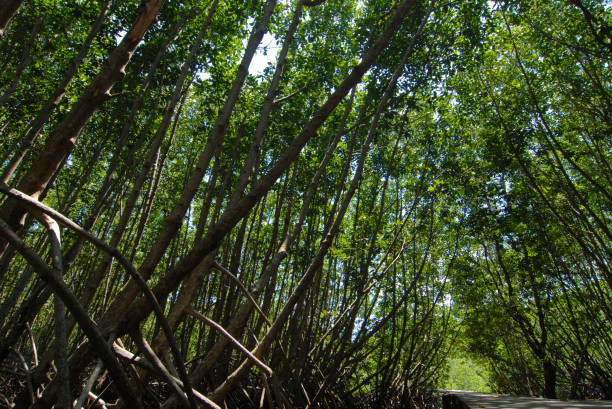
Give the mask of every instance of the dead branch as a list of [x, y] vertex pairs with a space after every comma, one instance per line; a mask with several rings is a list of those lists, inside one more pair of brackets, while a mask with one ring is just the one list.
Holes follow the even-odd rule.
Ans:
[[34, 403], [35, 399], [31, 371], [27, 362], [21, 353], [15, 348], [10, 348], [18, 357], [21, 362], [24, 369], [26, 373], [26, 382], [28, 393], [30, 399], [30, 403]]
[[118, 392], [127, 405], [137, 408], [142, 408], [142, 404], [136, 397], [135, 393], [130, 385], [128, 378], [106, 342], [97, 326], [80, 304], [77, 299], [63, 281], [59, 280], [55, 271], [48, 267], [46, 263], [18, 237], [4, 220], [0, 218], [0, 232], [5, 240], [18, 251], [27, 262], [31, 264], [41, 279], [47, 283], [51, 289], [64, 303], [73, 315], [91, 342], [92, 346], [104, 363], [114, 381]]
[[[113, 349], [118, 356], [157, 375], [161, 375], [159, 368], [156, 367], [147, 360], [142, 358], [138, 357], [126, 349], [116, 344], [113, 344]], [[195, 397], [201, 401], [216, 409], [222, 409], [217, 405], [211, 401], [199, 392], [194, 389], [192, 391]], [[181, 380], [175, 377], [170, 374], [170, 376], [177, 385], [184, 388], [184, 386]]]
[[274, 104], [278, 104], [284, 102], [288, 100], [305, 90], [309, 86], [305, 85], [307, 86], [304, 86], [292, 93], [274, 100], [273, 103]]
[[40, 218], [41, 212], [45, 215], [49, 216], [60, 224], [70, 229], [80, 236], [117, 259], [124, 268], [136, 282], [143, 292], [146, 298], [150, 303], [166, 336], [177, 366], [180, 376], [187, 388], [187, 393], [191, 402], [195, 402], [190, 392], [192, 388], [188, 375], [177, 344], [172, 331], [166, 319], [162, 309], [155, 296], [149, 288], [144, 280], [134, 267], [118, 249], [107, 244], [62, 214], [24, 193], [10, 187], [3, 183], [0, 183], [0, 191], [15, 199], [26, 203], [26, 207], [30, 210], [34, 208], [33, 214]]
[[103, 362], [98, 358], [98, 362], [95, 367], [88, 379], [85, 386], [74, 407], [74, 409], [82, 409], [83, 405], [88, 397], [95, 381], [98, 377], [101, 371], [103, 366]]
[[130, 334], [138, 347], [152, 365], [157, 368], [158, 372], [161, 373], [170, 385], [184, 407], [189, 407], [191, 406], [182, 390], [175, 381], [168, 370], [147, 342], [139, 329], [135, 329]]
[[272, 324], [258, 304], [252, 295], [248, 290], [237, 277], [228, 270], [216, 262], [213, 262], [213, 266], [226, 275], [235, 282], [244, 293], [255, 308], [260, 314], [269, 326], [273, 325]]
[[208, 325], [216, 329], [220, 332], [226, 337], [239, 349], [243, 352], [258, 366], [266, 372], [267, 372], [270, 377], [273, 373], [272, 369], [270, 368], [260, 360], [256, 357], [245, 347], [230, 334], [220, 325], [214, 321], [194, 310], [191, 306], [187, 306], [186, 311], [188, 313], [202, 321]]

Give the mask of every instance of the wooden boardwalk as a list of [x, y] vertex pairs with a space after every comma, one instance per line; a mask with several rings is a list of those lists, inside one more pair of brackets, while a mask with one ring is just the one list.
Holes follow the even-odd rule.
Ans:
[[443, 409], [483, 409], [543, 409], [554, 408], [559, 409], [563, 408], [570, 409], [601, 409], [608, 408], [612, 409], [612, 401], [567, 401], [539, 398], [504, 395], [484, 394], [475, 392], [457, 391], [445, 391], [443, 402]]

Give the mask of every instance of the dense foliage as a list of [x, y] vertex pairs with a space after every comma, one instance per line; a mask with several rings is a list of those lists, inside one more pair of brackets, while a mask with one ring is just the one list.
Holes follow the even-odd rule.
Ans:
[[0, 222], [0, 406], [71, 408], [120, 400], [125, 407], [429, 407], [432, 391], [444, 385], [467, 385], [470, 379], [493, 391], [570, 398], [612, 398], [612, 72], [612, 20], [609, 3], [595, 0], [515, 0], [451, 2], [411, 0], [93, 1], [8, 0], [0, 19], [0, 159], [2, 168]]

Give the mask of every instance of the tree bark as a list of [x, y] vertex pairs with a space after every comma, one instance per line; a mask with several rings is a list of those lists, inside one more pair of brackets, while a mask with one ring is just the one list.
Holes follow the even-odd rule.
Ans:
[[9, 0], [4, 3], [0, 9], [0, 38], [3, 36], [11, 20], [17, 11], [24, 1], [25, 0]]
[[[158, 282], [153, 291], [157, 299], [163, 299], [176, 288], [201, 260], [217, 248], [221, 242], [243, 217], [249, 214], [251, 210], [298, 157], [303, 147], [317, 132], [329, 116], [368, 70], [382, 51], [386, 48], [390, 39], [399, 29], [406, 15], [416, 0], [406, 0], [397, 6], [382, 34], [364, 54], [360, 62], [338, 86], [281, 156], [277, 162], [266, 175], [262, 177], [238, 203], [225, 211], [219, 220], [181, 261]], [[135, 300], [131, 299], [114, 299], [115, 309], [112, 305], [99, 323], [104, 333], [119, 336], [127, 332], [150, 314], [152, 308], [145, 299]], [[311, 269], [306, 272], [304, 285], [298, 286], [296, 298], [300, 298], [300, 291], [307, 287], [309, 279], [318, 267], [317, 265], [331, 245], [329, 234], [322, 244], [321, 253], [316, 257]], [[86, 344], [78, 348], [73, 354], [72, 362], [76, 366], [73, 371], [84, 367], [91, 359], [91, 347]], [[279, 322], [283, 322], [290, 311], [283, 311]], [[118, 322], [117, 316], [126, 317]], [[272, 341], [273, 336], [268, 339], [267, 344]], [[208, 167], [208, 160], [202, 166]], [[129, 308], [122, 307], [132, 304]], [[198, 184], [202, 178], [197, 178]], [[271, 330], [277, 332], [278, 328]], [[264, 350], [267, 345], [262, 345]], [[153, 267], [158, 263], [153, 263]]]
[[557, 399], [556, 390], [556, 375], [557, 373], [555, 365], [549, 360], [545, 359], [542, 366], [543, 371], [544, 385], [544, 397], [552, 399]]
[[117, 390], [126, 403], [136, 408], [142, 408], [142, 403], [136, 398], [128, 380], [127, 376], [110, 349], [96, 324], [91, 320], [66, 285], [59, 279], [55, 271], [50, 268], [30, 249], [26, 246], [10, 228], [7, 223], [0, 219], [0, 233], [34, 268], [39, 275], [51, 288], [56, 296], [60, 298], [75, 317], [90, 340], [94, 349], [99, 355], [104, 362], [107, 369], [115, 381], [115, 386]]
[[[161, 259], [171, 241], [181, 227], [184, 216], [200, 186], [202, 180], [208, 168], [212, 155], [223, 142], [232, 112], [237, 101], [248, 72], [248, 67], [262, 39], [276, 4], [276, 0], [268, 0], [261, 18], [255, 26], [247, 44], [246, 49], [238, 69], [230, 91], [222, 109], [217, 118], [195, 168], [184, 187], [181, 195], [170, 214], [164, 221], [164, 225], [156, 240], [150, 249], [146, 258], [139, 268], [139, 272], [143, 278], [148, 279]], [[134, 283], [129, 282], [115, 298], [115, 302], [108, 308], [111, 315], [123, 312], [134, 299], [138, 291]], [[190, 266], [188, 273], [199, 264], [203, 257]]]
[[[133, 53], [148, 29], [153, 23], [163, 4], [164, 0], [149, 0], [141, 6], [141, 12], [132, 26], [121, 42], [114, 50], [101, 71], [58, 126], [53, 130], [41, 153], [36, 159], [19, 184], [17, 189], [37, 199], [54, 175], [58, 172], [64, 161], [72, 151], [82, 130], [97, 109], [106, 101], [112, 97], [110, 92], [114, 84], [125, 76], [125, 69], [129, 62]], [[19, 202], [10, 199], [0, 209], [0, 216], [6, 220], [13, 231], [22, 226], [26, 210]], [[7, 243], [4, 239], [0, 239], [0, 252], [4, 252]]]
[[2, 107], [9, 99], [16, 90], [22, 75], [25, 69], [28, 65], [32, 57], [32, 51], [37, 35], [41, 28], [44, 18], [44, 14], [41, 12], [30, 34], [27, 44], [25, 44], [23, 52], [20, 58], [14, 75], [10, 85], [3, 93], [0, 97], [0, 107]]
[[[405, 0], [399, 7], [383, 33], [379, 38], [365, 54], [360, 62], [314, 115], [310, 121], [293, 141], [270, 171], [260, 179], [246, 195], [234, 206], [227, 209], [216, 224], [210, 228], [206, 235], [194, 245], [193, 249], [180, 261], [174, 269], [163, 277], [155, 288], [160, 295], [172, 291], [189, 272], [209, 253], [218, 247], [226, 234], [232, 230], [235, 226], [269, 190], [276, 181], [297, 158], [305, 145], [316, 133], [323, 123], [352, 88], [358, 83], [380, 53], [386, 46], [389, 40], [399, 27], [404, 17], [415, 1], [411, 0]], [[139, 310], [139, 314], [148, 315], [147, 308], [138, 301], [138, 305], [134, 305], [134, 310]]]
[[106, 0], [102, 5], [100, 12], [91, 29], [86, 39], [80, 48], [76, 56], [72, 59], [71, 63], [62, 80], [50, 98], [46, 101], [36, 117], [29, 125], [27, 132], [24, 136], [20, 144], [19, 150], [13, 155], [10, 161], [4, 169], [0, 182], [7, 183], [15, 170], [19, 165], [37, 137], [41, 129], [51, 115], [53, 111], [64, 95], [69, 84], [76, 73], [82, 61], [85, 57], [95, 37], [100, 30], [111, 4], [111, 0]]
[[[123, 212], [110, 242], [111, 246], [117, 246], [122, 238], [139, 196], [151, 169], [158, 161], [159, 153], [171, 123], [172, 117], [181, 98], [189, 90], [185, 88], [185, 83], [189, 74], [192, 70], [192, 65], [218, 4], [219, 0], [216, 0], [209, 11], [208, 15], [191, 47], [189, 55], [183, 65], [179, 76], [175, 84], [173, 93], [169, 102], [165, 109], [162, 121], [150, 144], [149, 151], [143, 165], [135, 181]], [[89, 305], [92, 298], [111, 261], [110, 256], [105, 256], [102, 263], [90, 277], [87, 285], [80, 299], [83, 305]], [[151, 121], [155, 117], [151, 115]]]

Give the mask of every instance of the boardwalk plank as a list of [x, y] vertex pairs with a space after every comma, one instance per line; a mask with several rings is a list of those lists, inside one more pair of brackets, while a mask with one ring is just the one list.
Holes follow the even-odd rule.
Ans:
[[560, 409], [597, 409], [612, 408], [612, 401], [599, 401], [595, 400], [591, 401], [568, 401], [530, 397], [504, 395], [484, 394], [475, 392], [457, 391], [448, 391], [444, 401], [444, 409], [547, 409], [551, 408]]

